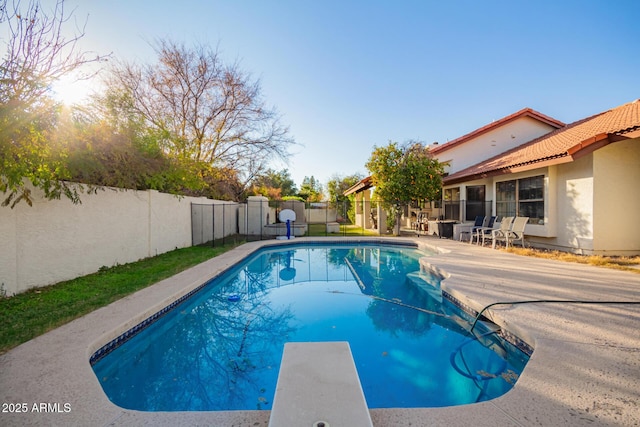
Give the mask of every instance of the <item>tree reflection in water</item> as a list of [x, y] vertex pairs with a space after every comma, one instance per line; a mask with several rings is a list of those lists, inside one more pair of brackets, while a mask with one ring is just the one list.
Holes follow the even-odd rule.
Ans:
[[[292, 330], [290, 322], [293, 316], [290, 307], [272, 307], [267, 297], [272, 264], [268, 262], [262, 270], [253, 263], [233, 280], [217, 288], [205, 298], [185, 302], [158, 322], [118, 349], [120, 361], [107, 369], [106, 376], [101, 375], [102, 386], [113, 401], [124, 407], [154, 411], [197, 410], [260, 409], [270, 404], [275, 387], [281, 349]], [[236, 302], [229, 302], [229, 294], [242, 292], [242, 298]], [[143, 336], [156, 334], [152, 340]], [[123, 387], [125, 380], [129, 387]]]
[[[394, 248], [335, 246], [296, 246], [288, 250], [276, 249], [264, 250], [218, 279], [97, 363], [94, 369], [105, 391], [113, 402], [126, 408], [151, 411], [271, 409], [284, 342], [349, 340], [369, 405], [373, 407], [406, 406], [439, 406], [425, 404], [425, 399], [446, 394], [447, 387], [437, 382], [457, 374], [443, 369], [442, 362], [424, 358], [424, 354], [441, 346], [447, 339], [440, 336], [443, 329], [460, 333], [464, 330], [442, 306], [438, 281], [421, 275], [418, 258], [423, 254], [411, 248]], [[447, 359], [451, 350], [443, 349]]]

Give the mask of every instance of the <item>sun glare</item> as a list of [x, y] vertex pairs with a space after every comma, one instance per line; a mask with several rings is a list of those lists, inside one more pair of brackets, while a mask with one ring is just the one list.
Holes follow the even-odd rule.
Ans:
[[66, 75], [61, 78], [52, 85], [53, 97], [58, 101], [63, 103], [68, 106], [85, 103], [90, 95], [96, 90], [95, 83], [90, 79], [80, 79], [74, 75]]

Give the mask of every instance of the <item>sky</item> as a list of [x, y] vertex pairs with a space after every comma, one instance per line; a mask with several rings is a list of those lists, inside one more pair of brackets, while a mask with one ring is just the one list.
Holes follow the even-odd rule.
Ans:
[[[265, 102], [277, 109], [296, 142], [286, 163], [276, 162], [271, 166], [276, 170], [287, 169], [298, 187], [304, 178], [312, 176], [324, 184], [331, 178], [355, 174], [368, 175], [365, 165], [375, 146], [385, 146], [391, 141], [447, 142], [528, 106], [567, 124], [640, 98], [639, 0], [388, 0], [226, 0], [65, 0], [65, 7], [79, 25], [87, 23], [78, 47], [127, 62], [155, 63], [156, 57], [151, 43], [162, 38], [190, 45], [206, 44], [217, 47], [226, 62], [239, 62], [242, 69], [260, 81]], [[87, 84], [76, 83], [76, 89], [87, 91]], [[54, 0], [41, 0], [45, 7]]]

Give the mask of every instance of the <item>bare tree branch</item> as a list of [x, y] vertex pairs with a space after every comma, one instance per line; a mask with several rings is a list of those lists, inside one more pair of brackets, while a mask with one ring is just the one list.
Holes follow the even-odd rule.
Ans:
[[9, 37], [6, 43], [6, 52], [0, 67], [0, 80], [3, 84], [4, 89], [0, 91], [0, 101], [15, 99], [25, 102], [32, 102], [46, 93], [54, 81], [86, 64], [104, 61], [108, 56], [78, 50], [77, 43], [85, 34], [86, 20], [82, 27], [76, 27], [76, 33], [69, 38], [64, 38], [62, 30], [73, 16], [65, 11], [64, 0], [57, 0], [51, 14], [43, 10], [39, 0], [29, 0], [21, 10], [22, 2], [18, 0], [12, 1], [12, 9], [8, 5], [8, 0], [3, 0], [0, 9], [0, 22], [7, 22]]
[[145, 66], [123, 63], [115, 67], [106, 87], [123, 90], [132, 94], [135, 108], [148, 122], [166, 135], [165, 149], [179, 157], [205, 162], [217, 167], [237, 169], [244, 177], [256, 175], [271, 158], [286, 159], [288, 147], [294, 142], [275, 109], [267, 108], [261, 94], [260, 81], [254, 81], [235, 64], [225, 65], [216, 50], [201, 46], [191, 49], [171, 41], [161, 40], [156, 43], [155, 47], [159, 63]]

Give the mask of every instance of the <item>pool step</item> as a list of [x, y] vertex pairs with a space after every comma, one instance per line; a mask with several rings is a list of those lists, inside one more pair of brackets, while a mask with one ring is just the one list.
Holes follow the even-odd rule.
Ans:
[[315, 426], [328, 426], [373, 427], [372, 422], [348, 342], [291, 342], [285, 344], [274, 400], [268, 427]]
[[435, 280], [432, 276], [426, 274], [420, 271], [416, 272], [412, 272], [407, 274], [407, 280], [409, 281], [419, 288], [426, 292], [429, 296], [437, 301], [442, 302], [442, 295], [439, 281]]

